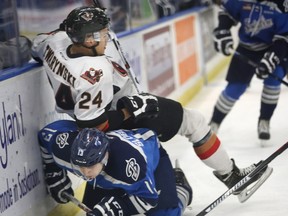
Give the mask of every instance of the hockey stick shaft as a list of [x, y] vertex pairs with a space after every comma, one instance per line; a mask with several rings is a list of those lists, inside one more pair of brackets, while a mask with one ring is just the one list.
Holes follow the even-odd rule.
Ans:
[[93, 0], [94, 5], [99, 8], [104, 9], [102, 6], [102, 4], [97, 0]]
[[132, 80], [133, 84], [136, 89], [138, 93], [141, 93], [138, 80], [137, 79], [135, 74], [132, 70], [132, 69], [125, 56], [123, 50], [115, 33], [114, 33], [112, 41], [113, 41], [114, 45], [117, 50], [122, 61], [123, 62], [126, 69], [128, 73], [131, 80]]
[[[141, 93], [139, 83], [136, 77], [134, 72], [132, 70], [129, 63], [124, 54], [123, 50], [115, 33], [113, 31], [112, 40], [114, 45], [120, 57], [122, 62], [123, 62], [126, 69], [130, 78], [131, 79], [133, 84], [135, 88], [138, 93]], [[102, 7], [102, 5], [99, 0], [93, 0], [94, 6], [98, 7], [99, 8], [104, 9], [104, 7]]]
[[62, 191], [62, 196], [70, 201], [74, 204], [76, 205], [87, 213], [91, 212], [92, 210], [83, 203], [81, 202], [76, 198], [72, 195], [64, 191], [63, 193]]
[[242, 186], [246, 183], [257, 174], [266, 166], [279, 155], [288, 148], [288, 142], [287, 142], [283, 145], [266, 159], [259, 164], [254, 171], [249, 174], [249, 175], [245, 177], [241, 180], [235, 185], [229, 189], [214, 201], [199, 213], [195, 216], [203, 216], [207, 214], [211, 211], [229, 196], [236, 190]]
[[[248, 63], [250, 65], [255, 68], [259, 67], [258, 66], [258, 64], [244, 55], [238, 52], [239, 51], [234, 51], [234, 54], [240, 59], [244, 62]], [[269, 73], [269, 77], [270, 76], [278, 81], [279, 81], [283, 84], [287, 86], [288, 86], [288, 82], [285, 81], [276, 75], [275, 74]]]

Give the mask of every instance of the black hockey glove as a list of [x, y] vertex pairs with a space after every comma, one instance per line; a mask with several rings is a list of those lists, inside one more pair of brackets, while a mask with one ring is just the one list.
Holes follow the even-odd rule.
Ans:
[[156, 97], [147, 93], [139, 93], [141, 94], [130, 96], [125, 96], [121, 98], [120, 99], [117, 104], [117, 109], [120, 109], [126, 107], [129, 112], [135, 119], [136, 121], [142, 118], [154, 118], [158, 116], [159, 109], [158, 100]]
[[86, 214], [88, 216], [106, 216], [110, 215], [119, 216], [128, 215], [123, 208], [123, 202], [121, 202], [121, 199], [111, 196], [113, 197], [104, 197], [99, 203], [95, 205], [92, 211]]
[[278, 56], [273, 52], [266, 52], [261, 60], [259, 65], [256, 69], [255, 72], [258, 78], [262, 79], [266, 79], [269, 75], [269, 74], [273, 73], [273, 72], [278, 64], [280, 64], [280, 60]]
[[67, 203], [70, 201], [63, 197], [62, 196], [62, 192], [66, 192], [74, 196], [74, 194], [71, 181], [67, 174], [67, 170], [62, 169], [56, 165], [48, 164], [44, 169], [45, 176], [45, 180], [47, 187], [49, 193], [56, 202], [61, 203]]
[[220, 29], [216, 28], [213, 32], [214, 36], [214, 38], [213, 36], [215, 50], [218, 52], [220, 52], [226, 56], [232, 55], [230, 49], [233, 49], [233, 41], [232, 36], [230, 30], [226, 29]]

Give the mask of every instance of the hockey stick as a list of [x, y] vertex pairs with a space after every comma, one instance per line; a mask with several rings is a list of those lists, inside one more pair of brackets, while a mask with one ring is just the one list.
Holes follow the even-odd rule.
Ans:
[[203, 216], [207, 214], [211, 211], [229, 196], [236, 190], [242, 186], [246, 183], [257, 174], [266, 166], [279, 155], [288, 148], [288, 142], [287, 142], [283, 145], [266, 159], [259, 164], [253, 172], [252, 172], [241, 180], [235, 185], [229, 189], [214, 201], [199, 213], [195, 216]]
[[139, 85], [139, 83], [135, 74], [132, 70], [129, 63], [124, 54], [123, 50], [115, 33], [113, 33], [113, 37], [112, 40], [114, 44], [114, 45], [118, 52], [121, 59], [124, 64], [127, 71], [132, 81], [134, 86], [139, 94], [140, 93], [141, 93]]
[[[234, 51], [234, 54], [240, 59], [244, 62], [248, 63], [251, 66], [255, 68], [259, 67], [258, 66], [258, 64], [244, 55], [238, 52], [239, 51]], [[285, 85], [288, 86], [288, 82], [285, 81], [276, 75], [271, 73], [269, 73], [269, 76], [273, 77], [275, 79]]]
[[74, 204], [76, 205], [87, 213], [91, 212], [92, 210], [84, 204], [81, 202], [76, 198], [70, 194], [64, 191], [63, 193], [62, 191], [62, 196], [73, 203]]
[[95, 6], [101, 9], [105, 10], [104, 6], [103, 8], [101, 4], [98, 0], [93, 0], [94, 6]]
[[[127, 59], [124, 54], [123, 50], [120, 44], [116, 34], [113, 31], [113, 36], [111, 33], [110, 35], [114, 45], [120, 57], [122, 62], [123, 62], [126, 69], [130, 78], [131, 79], [133, 84], [135, 88], [138, 93], [141, 93], [139, 83], [135, 74], [132, 70], [132, 69]], [[95, 6], [104, 10], [104, 11], [106, 10], [101, 4], [98, 0], [93, 0], [94, 6]]]

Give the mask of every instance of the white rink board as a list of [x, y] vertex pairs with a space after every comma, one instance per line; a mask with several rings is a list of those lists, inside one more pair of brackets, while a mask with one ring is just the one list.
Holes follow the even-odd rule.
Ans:
[[54, 101], [51, 88], [46, 75], [39, 66], [32, 70], [10, 79], [0, 82], [1, 95], [0, 96], [0, 137], [1, 141], [0, 154], [0, 177], [1, 181], [0, 188], [0, 216], [16, 216], [25, 215], [29, 216], [36, 215], [45, 215], [57, 204], [47, 196], [43, 175], [40, 151], [38, 144], [37, 135], [38, 130], [46, 124], [60, 118], [67, 118], [66, 116], [57, 114], [54, 110]]
[[43, 181], [43, 176], [40, 153], [37, 143], [37, 138], [36, 133], [38, 128], [40, 105], [40, 97], [39, 92], [34, 90], [40, 89], [40, 73], [34, 70], [17, 77], [4, 81], [0, 83], [1, 93], [0, 100], [1, 104], [0, 113], [0, 117], [1, 121], [0, 126], [1, 147], [0, 152], [0, 177], [1, 181], [0, 188], [0, 210], [1, 216], [16, 216], [21, 215], [40, 200], [44, 199], [45, 195], [45, 187]]

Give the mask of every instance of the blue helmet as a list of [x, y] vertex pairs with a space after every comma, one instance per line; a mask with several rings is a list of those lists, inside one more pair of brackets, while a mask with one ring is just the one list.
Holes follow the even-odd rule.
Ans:
[[108, 151], [109, 145], [109, 140], [105, 133], [95, 128], [86, 128], [82, 130], [81, 130], [75, 139], [72, 145], [71, 152], [71, 160], [72, 164], [84, 167], [89, 167], [101, 162], [104, 158], [107, 151]]

